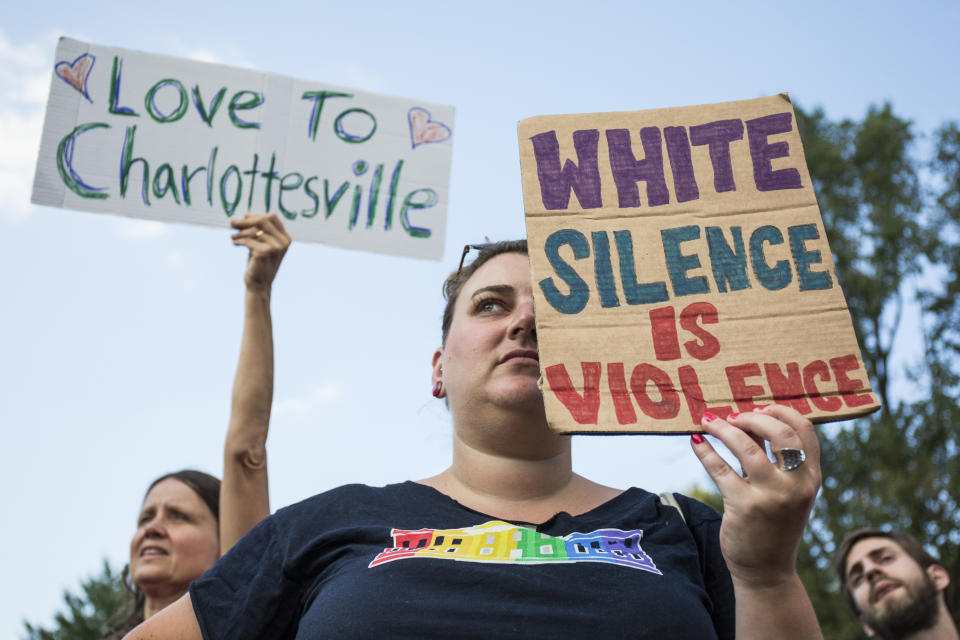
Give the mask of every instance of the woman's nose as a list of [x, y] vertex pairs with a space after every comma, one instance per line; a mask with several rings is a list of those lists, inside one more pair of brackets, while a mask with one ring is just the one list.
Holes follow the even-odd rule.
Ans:
[[514, 338], [518, 338], [522, 335], [526, 334], [536, 343], [536, 330], [534, 309], [532, 300], [518, 305], [515, 311], [510, 328], [510, 337]]
[[154, 518], [145, 525], [144, 534], [145, 539], [146, 538], [166, 537], [166, 533], [165, 528], [160, 518]]

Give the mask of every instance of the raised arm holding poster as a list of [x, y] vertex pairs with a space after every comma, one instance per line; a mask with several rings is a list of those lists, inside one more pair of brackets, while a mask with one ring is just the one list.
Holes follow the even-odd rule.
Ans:
[[543, 393], [550, 427], [563, 433], [687, 433], [697, 431], [705, 411], [722, 417], [774, 402], [789, 405], [816, 423], [867, 414], [880, 406], [870, 386], [834, 266], [788, 96], [783, 94], [759, 99], [701, 106], [631, 112], [545, 116], [522, 120], [518, 126], [524, 202], [534, 286]]
[[293, 239], [322, 242], [330, 245], [438, 260], [443, 256], [454, 108], [347, 89], [267, 73], [95, 45], [61, 37], [58, 44], [32, 198], [35, 204], [226, 227], [230, 218], [247, 213], [280, 213]]

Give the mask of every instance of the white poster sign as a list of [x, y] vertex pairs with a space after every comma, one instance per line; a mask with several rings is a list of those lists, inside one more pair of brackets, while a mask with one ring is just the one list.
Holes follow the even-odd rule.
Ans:
[[343, 247], [438, 260], [443, 254], [454, 115], [453, 107], [359, 91], [262, 72], [102, 46], [61, 38], [58, 44], [32, 198], [36, 204], [144, 218], [226, 227], [230, 218], [249, 212], [280, 214], [293, 238]]

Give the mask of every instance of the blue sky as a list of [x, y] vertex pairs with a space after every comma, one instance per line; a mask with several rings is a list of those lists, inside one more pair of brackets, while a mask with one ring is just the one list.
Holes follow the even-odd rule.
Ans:
[[[218, 474], [240, 332], [244, 251], [231, 245], [227, 231], [32, 206], [29, 196], [56, 43], [60, 35], [101, 44], [210, 61], [454, 106], [456, 115], [445, 259], [438, 263], [303, 244], [293, 246], [278, 277], [273, 302], [277, 350], [275, 414], [268, 446], [274, 509], [345, 482], [385, 483], [434, 474], [447, 465], [450, 418], [430, 393], [430, 357], [439, 340], [440, 284], [466, 242], [523, 236], [516, 121], [533, 115], [643, 109], [744, 99], [786, 91], [803, 107], [823, 106], [832, 118], [861, 117], [869, 105], [888, 101], [924, 135], [957, 114], [960, 7], [954, 3], [814, 2], [795, 4], [760, 2], [497, 2], [414, 6], [396, 2], [338, 3], [164, 3], [153, 8], [127, 8], [97, 0], [85, 3], [20, 3], [7, 7], [0, 31], [0, 281], [0, 428], [7, 442], [0, 455], [0, 492], [5, 508], [0, 561], [8, 578], [0, 589], [0, 637], [18, 637], [22, 618], [46, 624], [61, 602], [60, 592], [99, 569], [103, 558], [122, 566], [142, 493], [151, 479], [168, 470], [194, 466]], [[708, 482], [684, 437], [577, 437], [576, 469], [603, 483], [662, 491]], [[897, 357], [908, 362], [915, 341], [907, 328]]]

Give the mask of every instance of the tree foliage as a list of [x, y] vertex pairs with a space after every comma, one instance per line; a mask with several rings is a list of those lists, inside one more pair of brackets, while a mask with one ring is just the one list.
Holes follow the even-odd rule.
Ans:
[[24, 640], [102, 640], [118, 622], [118, 616], [122, 615], [129, 604], [129, 596], [119, 574], [110, 568], [108, 561], [104, 560], [102, 573], [82, 580], [79, 595], [68, 590], [64, 590], [64, 609], [54, 615], [54, 627], [47, 629], [24, 621], [25, 633]]
[[[825, 225], [868, 372], [884, 408], [879, 413], [840, 425], [826, 425], [820, 429], [824, 486], [805, 537], [798, 568], [817, 609], [825, 637], [843, 640], [865, 637], [839, 596], [831, 555], [846, 533], [866, 526], [896, 529], [910, 533], [934, 550], [951, 575], [960, 577], [960, 523], [956, 487], [960, 485], [960, 407], [957, 400], [960, 387], [960, 131], [954, 123], [944, 125], [933, 137], [929, 159], [917, 159], [917, 146], [911, 123], [897, 116], [890, 105], [870, 108], [862, 120], [829, 121], [821, 108], [810, 112], [796, 108], [798, 124]], [[898, 360], [908, 362], [903, 371], [891, 371], [893, 347], [904, 339], [920, 346], [911, 354], [898, 353]], [[922, 325], [902, 333], [904, 312], [910, 305], [920, 310]], [[956, 589], [951, 595], [953, 612], [960, 610]]]

